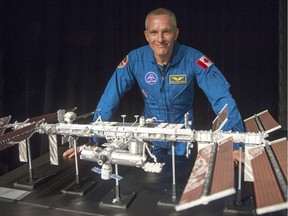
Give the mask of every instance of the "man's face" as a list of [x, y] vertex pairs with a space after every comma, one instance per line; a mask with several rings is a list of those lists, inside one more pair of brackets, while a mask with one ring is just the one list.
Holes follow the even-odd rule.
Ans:
[[147, 21], [147, 28], [144, 33], [147, 41], [151, 47], [154, 53], [156, 59], [164, 59], [169, 60], [171, 56], [173, 50], [173, 46], [174, 42], [177, 38], [179, 33], [179, 29], [173, 26], [171, 20], [171, 18], [167, 15], [152, 15]]

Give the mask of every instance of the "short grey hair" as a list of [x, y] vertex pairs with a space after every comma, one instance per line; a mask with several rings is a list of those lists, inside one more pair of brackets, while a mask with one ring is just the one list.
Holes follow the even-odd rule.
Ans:
[[167, 9], [163, 8], [159, 8], [157, 9], [156, 9], [148, 13], [145, 20], [145, 28], [147, 31], [148, 23], [147, 25], [148, 21], [148, 18], [149, 20], [150, 16], [157, 15], [166, 15], [170, 16], [172, 23], [173, 27], [177, 28], [177, 22], [175, 14], [171, 11]]

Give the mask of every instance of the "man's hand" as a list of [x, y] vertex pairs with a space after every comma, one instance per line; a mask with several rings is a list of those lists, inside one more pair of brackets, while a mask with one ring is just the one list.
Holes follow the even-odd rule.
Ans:
[[[76, 155], [75, 154], [74, 148], [70, 148], [63, 153], [63, 157], [67, 157], [72, 158]], [[79, 146], [77, 146], [77, 153], [79, 153], [81, 149], [82, 149], [84, 145], [89, 146], [94, 146], [98, 144], [95, 143], [90, 141], [89, 143]]]
[[[67, 157], [72, 158], [76, 155], [75, 154], [74, 148], [70, 148], [63, 153], [63, 157]], [[81, 146], [78, 146], [77, 149], [77, 153], [79, 153], [81, 148]]]
[[[239, 152], [240, 154], [239, 150], [234, 150], [233, 152], [233, 156], [235, 164], [238, 165], [240, 161]], [[245, 152], [241, 152], [241, 162], [244, 166], [245, 164]]]

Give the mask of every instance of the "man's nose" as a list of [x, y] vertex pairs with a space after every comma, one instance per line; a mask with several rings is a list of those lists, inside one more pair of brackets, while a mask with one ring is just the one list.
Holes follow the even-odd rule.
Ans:
[[157, 42], [162, 42], [164, 39], [164, 37], [162, 33], [159, 33], [158, 36], [157, 40], [159, 41]]

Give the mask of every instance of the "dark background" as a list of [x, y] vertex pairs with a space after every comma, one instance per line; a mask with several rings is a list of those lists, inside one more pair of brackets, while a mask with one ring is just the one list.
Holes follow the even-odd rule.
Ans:
[[[178, 41], [200, 50], [210, 57], [220, 69], [231, 85], [231, 92], [244, 119], [262, 111], [268, 109], [272, 115], [287, 130], [287, 0], [167, 0], [163, 1], [151, 0], [40, 0], [0, 0], [0, 117], [11, 115], [13, 121], [23, 121], [27, 118], [77, 106], [77, 115], [93, 111], [111, 75], [118, 64], [130, 50], [147, 44], [144, 37], [144, 22], [146, 15], [149, 11], [158, 7], [165, 7], [173, 11], [176, 15], [180, 32]], [[195, 129], [209, 129], [212, 121], [215, 116], [207, 99], [196, 85], [195, 114]], [[120, 115], [127, 114], [127, 119], [133, 121], [133, 114], [142, 114], [142, 99], [136, 86], [123, 100], [114, 119], [121, 120]], [[15, 168], [13, 164], [17, 158], [17, 148], [13, 147], [0, 153], [2, 172]], [[38, 141], [32, 142], [34, 155], [42, 154], [48, 150], [47, 144], [40, 145]], [[37, 140], [37, 134], [31, 138]]]

